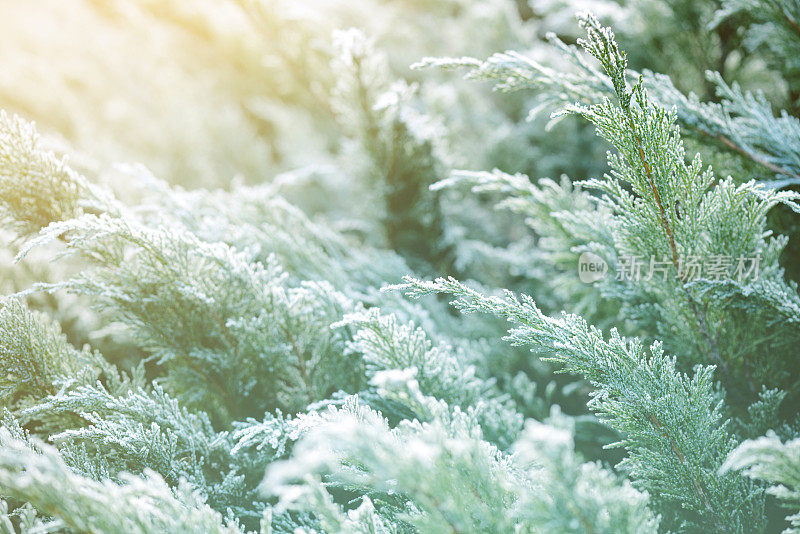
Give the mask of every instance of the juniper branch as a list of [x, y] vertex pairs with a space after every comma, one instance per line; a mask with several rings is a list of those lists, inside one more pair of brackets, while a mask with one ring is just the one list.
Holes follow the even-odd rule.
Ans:
[[[622, 463], [638, 483], [658, 498], [666, 515], [675, 514], [677, 509], [691, 509], [696, 516], [691, 520], [698, 528], [709, 528], [716, 532], [741, 532], [763, 528], [761, 513], [763, 500], [758, 489], [736, 477], [719, 478], [717, 472], [727, 454], [736, 445], [727, 431], [722, 408], [713, 390], [713, 366], [698, 367], [692, 377], [679, 373], [675, 367], [675, 359], [664, 354], [659, 343], [652, 344], [649, 356], [639, 340], [622, 338], [614, 329], [608, 340], [597, 330], [577, 316], [565, 314], [558, 318], [544, 316], [529, 296], [516, 297], [508, 293], [503, 297], [487, 297], [452, 279], [438, 279], [432, 283], [406, 278], [406, 284], [394, 287], [414, 297], [437, 292], [455, 296], [453, 303], [461, 312], [485, 312], [503, 317], [515, 324], [507, 339], [512, 343], [528, 345], [544, 353], [547, 360], [559, 363], [565, 372], [582, 374], [596, 387], [590, 406], [607, 423], [621, 432], [623, 437], [619, 444], [628, 450], [628, 458]], [[670, 516], [669, 521], [677, 520], [677, 516]]]

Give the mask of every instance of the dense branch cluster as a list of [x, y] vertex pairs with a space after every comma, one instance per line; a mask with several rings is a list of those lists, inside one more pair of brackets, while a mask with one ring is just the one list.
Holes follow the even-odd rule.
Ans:
[[[671, 61], [709, 81], [692, 94], [641, 61], [660, 45], [654, 33], [635, 29], [649, 9], [673, 12], [667, 33], [692, 6], [647, 0], [605, 5], [604, 17], [621, 26], [619, 40], [639, 49], [628, 57], [610, 28], [589, 12], [577, 16], [585, 35], [572, 44], [572, 33], [535, 38], [566, 9], [504, 0], [391, 3], [364, 1], [374, 13], [366, 30], [329, 31], [358, 19], [348, 6], [311, 3], [326, 21], [282, 1], [224, 2], [228, 31], [209, 12], [138, 2], [88, 2], [92, 16], [152, 25], [197, 47], [197, 56], [227, 65], [220, 72], [194, 64], [230, 114], [273, 157], [260, 172], [216, 189], [189, 188], [210, 179], [157, 178], [143, 165], [68, 160], [87, 146], [76, 136], [71, 149], [56, 148], [26, 118], [0, 113], [0, 239], [0, 290], [0, 532], [437, 533], [496, 532], [800, 532], [800, 363], [800, 299], [796, 284], [800, 169], [800, 96], [790, 88], [800, 79], [800, 10], [792, 0], [731, 0], [695, 14], [708, 18], [705, 33], [680, 51], [668, 48]], [[457, 53], [429, 35], [447, 22], [464, 48], [489, 59], [430, 57], [405, 70], [424, 53]], [[758, 67], [785, 82], [787, 92], [764, 93], [745, 74]], [[452, 68], [500, 89], [449, 79]], [[756, 66], [736, 63], [744, 50], [762, 59]], [[149, 162], [163, 172], [166, 153], [157, 151]], [[419, 37], [406, 51], [403, 31]]]

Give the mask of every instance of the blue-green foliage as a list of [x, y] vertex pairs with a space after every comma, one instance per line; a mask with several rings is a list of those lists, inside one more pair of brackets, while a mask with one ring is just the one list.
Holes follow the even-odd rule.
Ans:
[[[59, 258], [48, 275], [26, 290], [0, 299], [0, 532], [343, 532], [362, 533], [547, 532], [769, 532], [787, 527], [799, 533], [798, 441], [800, 298], [785, 269], [788, 236], [775, 235], [768, 216], [775, 208], [798, 213], [800, 196], [791, 189], [800, 174], [800, 131], [789, 94], [778, 117], [769, 99], [711, 72], [717, 102], [684, 95], [667, 76], [632, 72], [613, 32], [588, 13], [578, 17], [586, 36], [573, 47], [553, 36], [529, 55], [507, 50], [488, 59], [425, 59], [421, 65], [468, 69], [467, 75], [528, 96], [486, 95], [470, 83], [436, 89], [415, 71], [418, 83], [395, 83], [392, 60], [358, 29], [335, 33], [333, 45], [315, 49], [311, 22], [268, 1], [239, 5], [253, 29], [282, 38], [258, 44], [269, 61], [252, 52], [252, 41], [233, 42], [244, 64], [264, 75], [271, 60], [287, 66], [281, 103], [306, 111], [331, 145], [321, 159], [336, 163], [288, 172], [267, 184], [192, 191], [156, 178], [142, 165], [119, 165], [115, 172], [127, 182], [113, 193], [104, 180], [41, 147], [34, 126], [17, 116], [0, 115], [0, 219], [15, 240], [16, 266], [0, 266], [0, 275], [45, 258]], [[796, 5], [772, 1], [724, 2], [713, 24], [720, 36], [731, 17], [749, 17], [743, 45], [777, 65], [787, 81], [795, 80]], [[461, 0], [417, 7], [464, 24], [464, 41], [480, 35], [479, 46], [519, 46], [535, 23], [516, 2]], [[54, 320], [67, 293], [97, 326], [81, 349], [72, 343], [86, 333]], [[540, 123], [523, 120], [546, 109], [552, 112], [546, 163], [531, 137], [512, 158], [506, 151]], [[527, 162], [521, 168], [450, 172], [457, 162]], [[521, 174], [542, 169], [591, 170], [595, 177], [549, 179]], [[586, 126], [558, 131], [570, 113], [589, 121], [600, 140], [586, 147]], [[660, 264], [659, 276], [630, 276], [630, 257]], [[691, 263], [727, 258], [726, 270], [693, 276]], [[587, 257], [605, 266], [602, 275], [587, 282], [577, 268]], [[720, 179], [703, 161], [724, 161], [740, 174]], [[168, 1], [164, 9], [173, 24], [186, 24], [186, 13]], [[482, 147], [488, 124], [507, 128]], [[453, 313], [441, 296], [446, 294], [466, 317]], [[757, 271], [733, 270], [757, 258]], [[501, 28], [479, 25], [482, 12]], [[259, 84], [243, 76], [249, 97]], [[610, 147], [605, 163], [590, 157]], [[552, 164], [573, 156], [587, 161]], [[198, 34], [215, 35], [212, 23]], [[408, 8], [381, 6], [393, 14]]]

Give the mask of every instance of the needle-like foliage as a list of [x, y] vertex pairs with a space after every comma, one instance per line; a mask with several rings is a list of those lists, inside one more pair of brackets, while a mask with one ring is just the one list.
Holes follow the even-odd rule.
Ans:
[[[111, 51], [119, 50], [115, 32], [149, 35], [140, 52], [179, 63], [148, 77], [124, 60], [84, 69], [121, 74], [157, 103], [136, 107], [128, 89], [102, 90], [84, 75], [67, 74], [46, 88], [70, 87], [58, 111], [44, 112], [36, 99], [0, 80], [0, 104], [34, 116], [64, 138], [39, 137], [30, 121], [0, 112], [0, 276], [0, 370], [0, 533], [54, 532], [385, 533], [744, 533], [800, 532], [798, 467], [800, 302], [795, 277], [800, 165], [795, 22], [800, 14], [791, 0], [724, 0], [721, 6], [680, 1], [594, 2], [621, 37], [590, 14], [579, 15], [580, 40], [564, 15], [583, 1], [452, 0], [436, 1], [219, 0], [187, 5], [177, 0], [63, 1], [64, 26], [88, 13]], [[467, 70], [467, 78], [490, 80], [503, 93], [491, 95], [482, 83], [453, 83], [448, 74], [406, 68], [424, 54], [485, 55], [520, 46], [487, 59], [425, 59], [420, 64]], [[92, 122], [73, 86], [83, 86], [107, 123], [127, 131], [89, 144], [93, 132], [113, 130]], [[0, 18], [0, 32], [19, 40], [18, 14], [36, 12], [21, 5]], [[14, 80], [21, 71], [2, 50], [0, 66]], [[25, 54], [42, 80], [52, 70]], [[107, 164], [121, 154], [143, 164]], [[223, 184], [219, 190], [191, 189], [202, 183]], [[536, 116], [552, 111], [550, 129]]]

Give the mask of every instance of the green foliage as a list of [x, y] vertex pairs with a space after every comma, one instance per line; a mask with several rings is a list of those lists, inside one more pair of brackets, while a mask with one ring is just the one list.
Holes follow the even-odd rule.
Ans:
[[[680, 373], [675, 366], [675, 359], [665, 355], [659, 343], [651, 346], [649, 355], [640, 340], [623, 338], [613, 329], [609, 340], [576, 315], [565, 315], [556, 319], [543, 315], [530, 297], [486, 297], [451, 279], [437, 279], [434, 283], [408, 279], [407, 284], [399, 287], [414, 295], [441, 292], [456, 296], [455, 306], [463, 312], [486, 312], [504, 317], [516, 324], [508, 338], [512, 343], [531, 345], [547, 354], [546, 358], [559, 364], [565, 372], [583, 374], [596, 388], [590, 406], [605, 421], [620, 431], [624, 437], [617, 445], [626, 447], [630, 456], [621, 464], [645, 488], [663, 502], [669, 523], [687, 520], [696, 527], [722, 532], [746, 532], [763, 527], [759, 491], [734, 477], [720, 480], [717, 472], [734, 443], [726, 431], [720, 403], [713, 389], [713, 367], [698, 368], [692, 377]], [[743, 509], [743, 503], [751, 503]]]
[[[325, 370], [326, 360], [343, 344], [339, 335], [325, 327], [349, 307], [348, 300], [323, 283], [310, 283], [297, 287], [286, 287], [283, 273], [275, 264], [264, 265], [222, 243], [205, 243], [189, 232], [161, 228], [151, 229], [117, 217], [87, 215], [68, 222], [51, 224], [31, 245], [60, 236], [68, 240], [69, 247], [94, 260], [101, 269], [57, 286], [97, 296], [126, 324], [158, 363], [170, 367], [169, 383], [180, 391], [187, 404], [204, 407], [216, 417], [242, 417], [277, 407], [299, 409], [309, 402], [322, 398], [333, 384], [328, 383], [332, 370]], [[282, 358], [287, 352], [294, 356], [291, 362]], [[281, 339], [279, 346], [264, 339]], [[263, 348], [273, 346], [267, 353]], [[337, 365], [351, 365], [341, 361]]]
[[[779, 350], [782, 339], [765, 340], [762, 333], [776, 326], [790, 336], [796, 335], [796, 289], [783, 282], [774, 251], [781, 241], [763, 242], [766, 211], [782, 201], [796, 209], [796, 194], [763, 190], [751, 182], [737, 187], [731, 180], [716, 182], [710, 170], [704, 172], [698, 156], [687, 166], [675, 115], [649, 102], [641, 77], [630, 89], [627, 83], [625, 55], [618, 49], [612, 33], [590, 16], [582, 19], [589, 38], [579, 43], [601, 64], [617, 102], [604, 97], [599, 104], [566, 106], [566, 111], [581, 114], [596, 125], [597, 131], [619, 151], [608, 156], [611, 172], [601, 180], [587, 180], [583, 185], [601, 191], [600, 205], [610, 211], [612, 232], [605, 242], [584, 241], [613, 265], [618, 256], [662, 257], [670, 272], [652, 286], [646, 277], [621, 286], [614, 281], [604, 290], [624, 301], [657, 303], [659, 336], [691, 363], [710, 361], [716, 365], [728, 390], [740, 392], [777, 378], [740, 366], [751, 357], [753, 344], [727, 343], [748, 334], [763, 340], [771, 350]], [[464, 311], [482, 311], [505, 317], [519, 326], [508, 337], [513, 343], [529, 344], [569, 372], [582, 374], [598, 388], [591, 405], [599, 415], [622, 433], [629, 457], [622, 463], [641, 484], [664, 500], [666, 524], [689, 524], [718, 531], [747, 531], [764, 527], [758, 490], [736, 479], [719, 480], [717, 472], [736, 441], [725, 431], [723, 408], [713, 387], [712, 367], [696, 368], [692, 378], [682, 375], [658, 343], [651, 346], [649, 357], [639, 341], [627, 341], [614, 331], [609, 342], [575, 315], [566, 315], [558, 321], [542, 314], [531, 299], [485, 297], [450, 278], [430, 283], [409, 279], [404, 287], [415, 295], [444, 292], [458, 297], [454, 304]], [[689, 281], [683, 261], [688, 256], [706, 257], [717, 254], [740, 258], [752, 254], [767, 259], [762, 279], [748, 284], [707, 280]], [[520, 179], [497, 178], [497, 174], [477, 178], [512, 191], [518, 202], [535, 209], [540, 191], [536, 188], [508, 187]], [[504, 82], [506, 88], [535, 78], [536, 69], [515, 66], [514, 76]], [[500, 76], [493, 63], [478, 65], [479, 77]], [[582, 250], [569, 242], [577, 232], [559, 236], [565, 250]], [[684, 471], [683, 490], [676, 489], [674, 473]], [[778, 366], [790, 365], [788, 344]], [[795, 388], [789, 367], [783, 387]], [[762, 315], [756, 313], [768, 301], [775, 303]], [[769, 323], [763, 327], [753, 325], [756, 316]], [[693, 458], [684, 451], [702, 451], [702, 456]], [[742, 306], [752, 311], [745, 316], [737, 315]], [[685, 335], [686, 325], [694, 325], [694, 332]], [[505, 64], [500, 71], [505, 75], [512, 69]], [[733, 293], [722, 293], [727, 285]]]
[[[703, 102], [693, 92], [687, 96], [677, 89], [670, 77], [644, 70], [642, 83], [655, 103], [668, 109], [674, 107], [686, 133], [709, 148], [707, 153], [714, 156], [714, 151], [725, 151], [732, 157], [755, 164], [755, 172], [781, 187], [795, 183], [799, 175], [800, 147], [797, 143], [798, 119], [784, 110], [776, 116], [772, 106], [763, 93], [743, 91], [737, 83], [727, 84], [718, 71], [706, 71], [707, 81], [714, 90], [717, 101]], [[612, 72], [605, 72], [582, 56], [579, 47], [567, 44], [550, 34], [549, 41], [559, 55], [559, 61], [567, 63], [554, 68], [517, 52], [498, 53], [483, 61], [472, 58], [428, 58], [417, 64], [416, 68], [435, 67], [450, 69], [466, 69], [468, 79], [487, 80], [495, 83], [495, 88], [502, 91], [536, 90], [531, 117], [550, 107], [579, 102], [586, 106], [599, 104], [607, 97], [615, 98], [623, 78], [638, 80], [641, 74], [627, 69], [627, 60], [622, 64], [602, 64], [603, 70], [612, 67]], [[611, 55], [620, 51], [608, 50]]]
[[388, 82], [386, 59], [373, 50], [373, 45], [360, 31], [352, 30], [337, 34], [335, 44], [339, 54], [334, 68], [341, 72], [340, 81], [335, 90], [337, 107], [343, 123], [354, 130], [369, 161], [364, 172], [369, 177], [371, 189], [381, 192], [376, 201], [386, 204], [382, 223], [390, 248], [413, 260], [431, 262], [439, 270], [447, 268], [447, 251], [443, 250], [442, 217], [438, 200], [426, 189], [442, 175], [444, 165], [436, 155], [434, 140], [435, 130], [409, 103], [414, 89], [400, 83], [390, 86]]
[[[781, 500], [783, 505], [791, 509], [796, 510], [800, 504], [800, 440], [794, 439], [783, 443], [774, 432], [768, 432], [765, 436], [752, 440], [745, 441], [732, 451], [722, 468], [723, 472], [739, 470], [752, 479], [764, 481], [770, 484], [766, 491]], [[783, 532], [794, 533], [800, 531], [800, 513], [794, 513], [786, 518], [792, 526]]]
[[[313, 503], [313, 508], [324, 510], [322, 522], [327, 531], [363, 532], [355, 523], [364, 521], [364, 511], [370, 511], [367, 520], [377, 525], [376, 532], [397, 532], [396, 527], [387, 527], [372, 515], [373, 501], [386, 499], [399, 502], [395, 506], [401, 525], [412, 525], [421, 532], [506, 531], [536, 532], [551, 529], [561, 532], [655, 532], [658, 521], [646, 509], [647, 496], [620, 482], [614, 475], [595, 464], [583, 463], [573, 454], [571, 430], [532, 422], [515, 446], [520, 451], [516, 457], [507, 456], [481, 439], [473, 418], [459, 410], [448, 416], [442, 410], [445, 404], [430, 398], [425, 401], [438, 416], [429, 423], [407, 422], [392, 429], [379, 414], [359, 406], [356, 399], [325, 415], [323, 424], [299, 443], [291, 461], [275, 464], [268, 472], [264, 485], [281, 496], [278, 507], [301, 507]], [[376, 494], [371, 500], [364, 499], [355, 517], [343, 515], [319, 481], [323, 474], [328, 486], [363, 487]]]
[[85, 180], [51, 152], [47, 152], [37, 147], [38, 137], [32, 125], [16, 117], [10, 117], [3, 111], [0, 115], [0, 175], [0, 201], [4, 216], [4, 220], [23, 233], [33, 233], [52, 221], [71, 218], [83, 212], [83, 208], [91, 206], [93, 189]]
[[[20, 414], [41, 404], [45, 398], [102, 380], [116, 394], [143, 382], [143, 369], [139, 366], [130, 373], [122, 373], [99, 354], [88, 349], [76, 350], [65, 338], [58, 326], [41, 314], [29, 311], [18, 299], [6, 298], [0, 300], [0, 392], [0, 406], [5, 410]], [[31, 414], [24, 416], [27, 423], [37, 425], [40, 432], [62, 428], [64, 424], [72, 419], [72, 415], [41, 411], [36, 415]]]
[[184, 485], [173, 490], [157, 475], [149, 471], [144, 478], [126, 475], [122, 486], [109, 481], [98, 482], [76, 475], [52, 448], [42, 445], [41, 452], [31, 449], [28, 444], [12, 437], [6, 429], [0, 429], [0, 441], [2, 448], [0, 455], [0, 484], [7, 495], [26, 500], [43, 514], [56, 518], [55, 526], [81, 532], [112, 532], [121, 529], [127, 532], [210, 532], [225, 533], [239, 532], [233, 524], [224, 524], [221, 516], [206, 505]]
[[[581, 43], [606, 72], [601, 75], [572, 49], [565, 49], [614, 95], [614, 100], [595, 93], [582, 99], [600, 103], [567, 105], [564, 111], [585, 116], [618, 152], [607, 157], [611, 172], [600, 179], [592, 179], [579, 183], [585, 188], [600, 191], [599, 206], [577, 204], [553, 215], [561, 225], [557, 233], [539, 222], [538, 234], [554, 241], [548, 248], [573, 252], [572, 266], [578, 253], [591, 252], [605, 260], [616, 280], [601, 280], [601, 293], [624, 304], [626, 317], [632, 317], [666, 344], [669, 350], [683, 355], [685, 365], [709, 360], [718, 366], [724, 384], [748, 392], [752, 402], [761, 382], [771, 386], [792, 387], [795, 375], [789, 354], [797, 340], [797, 292], [784, 281], [778, 258], [787, 241], [781, 238], [766, 239], [767, 211], [782, 203], [797, 211], [797, 193], [764, 188], [752, 181], [737, 186], [732, 179], [717, 180], [709, 168], [704, 170], [699, 155], [688, 164], [675, 113], [650, 101], [641, 76], [631, 88], [627, 83], [625, 54], [618, 49], [612, 33], [591, 17], [583, 20], [590, 38]], [[689, 270], [692, 257], [708, 264], [709, 258], [729, 258], [729, 272], [749, 258], [758, 258], [759, 274], [756, 280], [738, 277], [721, 281], [708, 273], [693, 281]], [[510, 188], [506, 185], [520, 179], [498, 173], [477, 175], [479, 181], [503, 185], [517, 211], [533, 214], [553, 185], [545, 182], [538, 187]], [[523, 83], [544, 74], [533, 62], [525, 62], [505, 84]], [[496, 60], [480, 65], [474, 76], [506, 76], [512, 68]], [[664, 267], [656, 276], [638, 275], [653, 261]], [[752, 354], [764, 354], [763, 367], [748, 362]], [[763, 336], [764, 331], [781, 331], [775, 338]], [[543, 77], [544, 83], [555, 79]]]
[[[19, 85], [0, 82], [0, 105], [38, 119], [43, 138], [26, 119], [2, 112], [0, 120], [0, 279], [0, 374], [0, 532], [211, 532], [246, 533], [661, 532], [800, 532], [798, 478], [800, 300], [795, 282], [800, 140], [796, 90], [796, 5], [780, 0], [697, 3], [683, 0], [594, 1], [599, 16], [579, 15], [583, 38], [566, 22], [579, 1], [446, 0], [332, 2], [320, 0], [66, 1], [41, 13], [65, 20], [65, 36], [84, 32], [87, 40], [62, 51], [66, 37], [24, 32], [27, 5], [0, 21], [0, 31], [34, 52], [31, 77], [0, 50], [0, 65]], [[466, 78], [490, 81], [500, 92], [432, 70], [407, 69], [425, 54], [418, 66], [466, 69]], [[138, 39], [137, 58], [115, 53]], [[613, 22], [631, 57], [601, 20]], [[105, 69], [98, 49], [116, 59]]]
[[47, 395], [56, 393], [59, 388], [59, 381], [74, 378], [82, 373], [83, 369], [90, 366], [91, 359], [89, 354], [80, 352], [71, 347], [58, 330], [52, 325], [46, 325], [41, 317], [27, 311], [19, 301], [14, 299], [5, 299], [0, 302], [0, 339], [2, 339], [2, 359], [0, 398], [5, 408], [16, 409], [21, 405], [38, 402]]
[[681, 120], [689, 133], [720, 144], [723, 148], [753, 161], [757, 166], [757, 173], [766, 175], [771, 185], [779, 188], [796, 183], [800, 178], [800, 146], [797, 141], [800, 121], [784, 110], [776, 117], [772, 107], [763, 93], [746, 92], [737, 84], [728, 85], [718, 72], [708, 72], [707, 77], [716, 89], [716, 96], [720, 102], [702, 102], [694, 95], [685, 96], [675, 89], [669, 77], [647, 73], [660, 103], [666, 106], [676, 106]]
[[[732, 17], [745, 15], [747, 22], [744, 44], [751, 51], [761, 48], [767, 49], [776, 62], [790, 84], [795, 84], [800, 74], [800, 63], [798, 59], [800, 52], [800, 6], [792, 0], [769, 0], [765, 1], [745, 0], [723, 0], [722, 7], [717, 13], [711, 25], [717, 25]], [[796, 108], [799, 94], [796, 88], [790, 88], [790, 96]]]
[[[342, 322], [336, 323], [334, 327], [347, 325], [357, 329], [350, 349], [362, 354], [367, 376], [374, 384], [381, 374], [394, 370], [411, 373], [415, 378], [422, 394], [441, 400], [454, 407], [465, 409], [472, 408], [477, 411], [481, 427], [489, 440], [505, 447], [509, 446], [521, 428], [522, 422], [511, 401], [499, 393], [493, 383], [477, 376], [475, 367], [465, 364], [466, 355], [441, 344], [434, 346], [421, 328], [416, 328], [412, 325], [399, 325], [394, 315], [382, 316], [377, 309], [373, 308], [367, 312], [345, 316]], [[420, 412], [413, 402], [404, 407], [412, 413], [413, 417], [424, 420], [425, 411]], [[393, 415], [398, 406], [384, 406], [383, 413], [387, 416]], [[404, 418], [411, 418], [408, 413], [404, 413]]]

